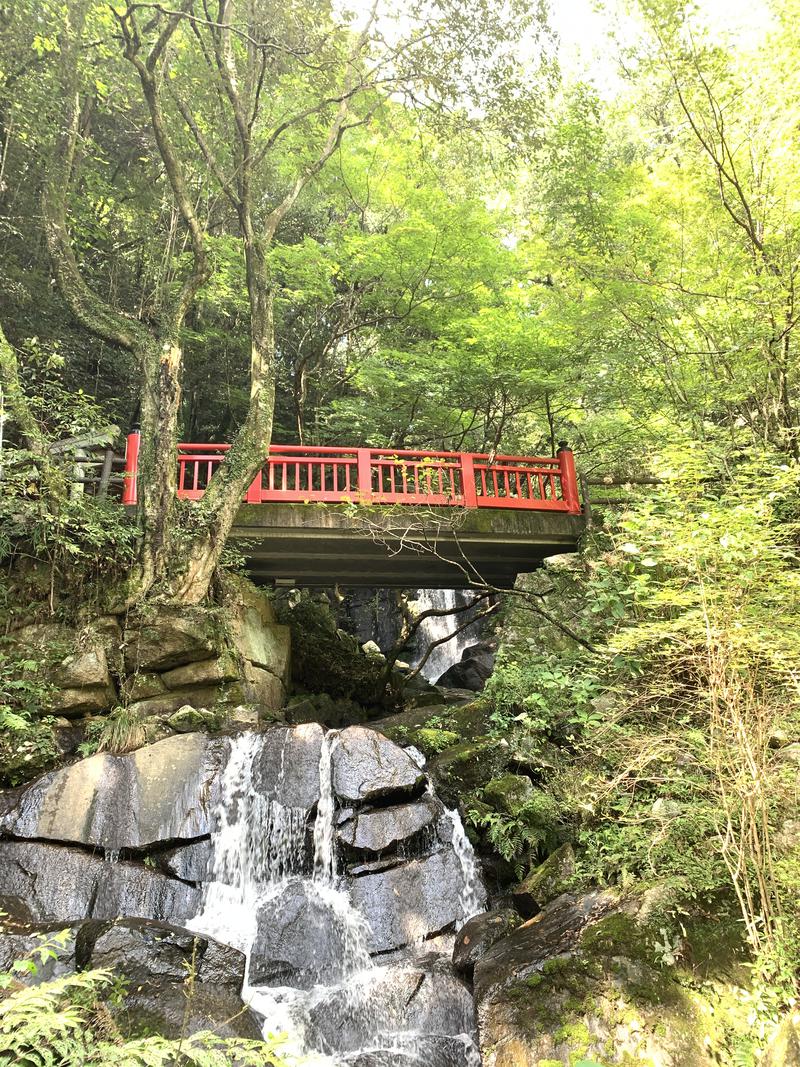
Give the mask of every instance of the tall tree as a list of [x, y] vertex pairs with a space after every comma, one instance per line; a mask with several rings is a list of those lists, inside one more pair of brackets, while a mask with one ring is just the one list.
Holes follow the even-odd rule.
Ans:
[[[525, 35], [540, 36], [542, 14], [521, 3], [474, 6], [458, 0], [411, 4], [401, 26], [380, 16], [376, 1], [358, 26], [338, 17], [326, 2], [277, 5], [261, 0], [183, 1], [170, 10], [151, 2], [114, 8], [115, 35], [93, 0], [69, 0], [59, 43], [59, 75], [63, 112], [45, 183], [43, 210], [48, 246], [58, 284], [73, 313], [94, 334], [133, 353], [142, 371], [141, 555], [131, 594], [137, 598], [153, 590], [186, 603], [200, 601], [206, 592], [242, 497], [264, 460], [272, 432], [276, 370], [274, 308], [275, 286], [269, 257], [277, 233], [305, 189], [325, 167], [350, 129], [366, 124], [391, 98], [404, 99], [438, 121], [474, 122], [477, 106], [488, 118], [502, 116], [503, 134], [519, 139], [542, 97], [521, 79], [512, 45]], [[107, 302], [85, 282], [68, 223], [87, 134], [82, 122], [82, 42], [89, 29], [106, 43], [115, 38], [138, 86], [138, 95], [178, 223], [179, 239], [165, 252], [173, 264], [145, 318]], [[177, 440], [185, 322], [215, 270], [209, 235], [223, 228], [239, 241], [249, 306], [250, 403], [230, 451], [183, 529], [176, 501], [175, 445]]]

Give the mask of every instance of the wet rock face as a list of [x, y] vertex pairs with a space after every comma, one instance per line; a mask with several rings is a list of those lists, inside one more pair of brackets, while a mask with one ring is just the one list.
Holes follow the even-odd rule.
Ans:
[[333, 787], [337, 796], [344, 802], [360, 802], [392, 796], [413, 795], [424, 784], [424, 774], [416, 763], [399, 747], [377, 732], [363, 727], [353, 726], [342, 731], [339, 735], [333, 753]]
[[[243, 926], [254, 921], [250, 983], [310, 990], [322, 983], [335, 989], [329, 1009], [313, 1014], [320, 1046], [347, 1053], [349, 1062], [468, 1067], [474, 1021], [469, 993], [449, 968], [449, 941], [443, 971], [420, 961], [443, 933], [450, 939], [464, 911], [464, 856], [449, 813], [427, 787], [426, 774], [402, 748], [367, 727], [349, 727], [327, 738], [320, 724], [310, 723], [213, 740], [203, 734], [180, 734], [124, 756], [96, 755], [44, 776], [30, 786], [0, 795], [0, 908], [39, 922], [75, 928], [52, 968], [103, 966], [127, 975], [133, 991], [125, 1006], [134, 1029], [178, 1034], [186, 1007], [183, 982], [187, 960], [195, 958], [198, 988], [190, 1007], [190, 1030], [205, 1027], [253, 1037], [255, 1022], [239, 1001], [243, 961], [241, 953], [177, 927], [203, 925], [204, 885], [213, 879], [226, 892], [243, 883], [234, 877], [239, 868], [256, 871], [252, 907]], [[369, 971], [374, 991], [353, 1002], [351, 978]], [[202, 929], [239, 945], [239, 927], [221, 923]], [[400, 1025], [415, 1032], [413, 1046], [395, 1048], [393, 1035]], [[241, 838], [223, 836], [233, 824], [246, 828]], [[394, 966], [379, 969], [389, 952]], [[331, 855], [338, 846], [338, 878]], [[240, 907], [235, 892], [223, 898]], [[414, 963], [395, 965], [400, 954]]]
[[339, 841], [355, 851], [381, 853], [396, 848], [400, 843], [416, 837], [420, 832], [433, 829], [437, 820], [443, 813], [442, 805], [432, 797], [424, 797], [419, 801], [371, 810], [361, 809], [355, 812], [341, 824], [337, 832]]
[[278, 727], [268, 732], [254, 762], [253, 771], [254, 784], [259, 793], [271, 800], [276, 801], [286, 807], [312, 809], [320, 798], [319, 769], [324, 729], [316, 723], [288, 727]]
[[196, 913], [201, 894], [196, 888], [135, 863], [110, 863], [95, 855], [76, 849], [37, 842], [0, 841], [0, 908], [13, 914], [26, 912], [35, 920], [68, 922], [88, 918], [138, 917], [181, 923]]
[[[472, 998], [468, 988], [445, 969], [419, 961], [384, 967], [376, 979], [360, 988], [341, 989], [332, 997], [312, 1008], [307, 1028], [316, 1045], [331, 1053], [351, 1054], [364, 1047], [365, 1039], [397, 1029], [401, 1020], [413, 1033], [426, 1036], [421, 1050], [417, 1039], [415, 1051], [418, 1057], [424, 1052], [425, 1067], [467, 1067], [467, 1045], [456, 1035], [469, 1034], [474, 1024]], [[393, 1051], [396, 1059], [386, 1058], [390, 1053], [368, 1052], [353, 1062], [348, 1054], [348, 1062], [388, 1064], [393, 1066], [405, 1062], [401, 1046]]]
[[122, 756], [98, 754], [42, 777], [17, 795], [16, 800], [0, 821], [0, 830], [15, 837], [43, 839], [97, 846], [107, 849], [143, 848], [159, 842], [202, 837], [211, 833], [213, 810], [219, 799], [219, 773], [227, 754], [227, 741], [210, 739], [204, 734], [185, 734], [166, 739]]
[[251, 951], [250, 979], [254, 984], [285, 985], [307, 988], [314, 984], [321, 975], [343, 975], [348, 947], [345, 940], [348, 932], [333, 920], [326, 899], [308, 882], [293, 880], [286, 884], [276, 895], [261, 906], [257, 916], [257, 935]]
[[184, 881], [200, 883], [209, 877], [212, 863], [213, 847], [210, 839], [204, 839], [186, 845], [158, 852], [153, 857], [160, 870], [167, 874]]
[[418, 942], [453, 925], [460, 916], [459, 897], [463, 882], [462, 873], [454, 852], [448, 849], [419, 860], [414, 860], [382, 872], [364, 875], [354, 880], [351, 891], [353, 903], [366, 918], [372, 930], [371, 947], [372, 952], [384, 952]]

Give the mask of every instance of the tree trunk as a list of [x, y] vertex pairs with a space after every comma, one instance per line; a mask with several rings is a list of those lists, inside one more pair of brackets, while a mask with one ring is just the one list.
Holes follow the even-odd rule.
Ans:
[[171, 578], [169, 584], [171, 597], [186, 604], [195, 604], [204, 599], [240, 506], [250, 485], [261, 469], [267, 457], [272, 431], [275, 396], [275, 346], [272, 284], [268, 278], [263, 248], [259, 250], [260, 266], [249, 284], [251, 296], [251, 396], [248, 414], [225, 460], [217, 470], [199, 505], [199, 532], [187, 546], [182, 547], [179, 555], [173, 555], [170, 565]]

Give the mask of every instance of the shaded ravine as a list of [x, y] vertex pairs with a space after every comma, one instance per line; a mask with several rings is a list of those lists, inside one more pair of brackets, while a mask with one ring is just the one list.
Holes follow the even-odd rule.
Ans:
[[[187, 926], [245, 951], [248, 971], [242, 996], [263, 1019], [264, 1034], [285, 1030], [293, 1035], [291, 1051], [311, 1058], [303, 1062], [340, 1067], [475, 1067], [480, 1064], [471, 996], [450, 970], [451, 935], [425, 941], [423, 932], [415, 940], [412, 915], [408, 943], [399, 950], [381, 952], [380, 940], [352, 899], [359, 878], [339, 874], [340, 849], [336, 826], [354, 815], [335, 796], [332, 759], [339, 741], [336, 731], [322, 737], [319, 764], [319, 795], [310, 832], [307, 807], [288, 807], [261, 792], [254, 778], [265, 736], [249, 732], [234, 738], [222, 778], [213, 842], [213, 866], [198, 913]], [[485, 897], [472, 851], [457, 813], [447, 812], [435, 833], [450, 837], [435, 847], [452, 851], [459, 881], [456, 929], [484, 907]], [[286, 766], [287, 731], [272, 794], [283, 796], [285, 779], [294, 772]], [[280, 936], [287, 927], [293, 930], [286, 945]], [[380, 869], [381, 859], [361, 867]], [[299, 960], [297, 945], [306, 946]]]

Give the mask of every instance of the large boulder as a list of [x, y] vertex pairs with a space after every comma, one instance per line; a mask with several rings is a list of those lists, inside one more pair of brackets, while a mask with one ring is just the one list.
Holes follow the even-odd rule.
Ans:
[[15, 914], [25, 911], [32, 920], [69, 923], [86, 918], [114, 919], [123, 916], [182, 922], [197, 913], [201, 895], [198, 889], [138, 864], [123, 862], [114, 863], [80, 850], [36, 842], [0, 842], [0, 909]]
[[345, 802], [358, 802], [393, 796], [401, 797], [412, 795], [424, 785], [425, 777], [419, 767], [406, 752], [382, 735], [373, 730], [358, 726], [352, 726], [342, 731], [338, 736], [333, 749], [333, 788], [338, 797]]
[[211, 983], [197, 982], [188, 997], [185, 986], [170, 983], [144, 985], [136, 988], [129, 993], [115, 1011], [119, 1027], [131, 1037], [147, 1037], [155, 1033], [174, 1040], [202, 1031], [210, 1031], [222, 1038], [239, 1038], [258, 1041], [262, 1039], [260, 1024], [250, 1008], [243, 1003], [239, 994], [228, 988]]
[[84, 967], [103, 968], [122, 974], [133, 984], [160, 982], [183, 984], [191, 966], [196, 981], [224, 986], [239, 994], [245, 978], [246, 958], [239, 950], [183, 928], [151, 920], [122, 918], [110, 923], [91, 920], [82, 925], [78, 939], [79, 956]]
[[504, 938], [522, 923], [522, 918], [513, 908], [503, 908], [478, 914], [469, 919], [459, 931], [456, 940], [453, 953], [453, 968], [460, 974], [471, 980], [476, 965], [496, 943]]
[[426, 796], [414, 802], [369, 810], [358, 809], [338, 827], [337, 834], [339, 841], [356, 851], [380, 853], [394, 849], [401, 842], [406, 842], [427, 830], [432, 830], [443, 811], [442, 805], [432, 797]]
[[356, 963], [366, 963], [366, 931], [360, 918], [348, 905], [345, 895], [330, 887], [298, 879], [293, 879], [278, 886], [275, 893], [260, 905], [257, 916], [257, 934], [251, 950], [249, 978], [255, 984], [282, 985], [309, 987], [324, 979], [324, 984], [334, 984], [342, 980]]
[[147, 614], [130, 622], [124, 634], [124, 658], [126, 673], [133, 674], [140, 672], [165, 671], [193, 662], [207, 659], [222, 653], [225, 643], [220, 620], [206, 609], [199, 607], [163, 605], [149, 609]]
[[484, 1067], [541, 1067], [541, 1063], [573, 1063], [583, 1060], [607, 1064], [657, 1064], [661, 1067], [710, 1067], [716, 1060], [714, 1021], [666, 970], [655, 965], [653, 949], [635, 918], [635, 909], [621, 904], [611, 893], [595, 892], [580, 898], [565, 894], [550, 903], [539, 914], [496, 943], [475, 963], [474, 986]]
[[0, 972], [10, 972], [15, 962], [24, 959], [33, 959], [37, 967], [32, 971], [15, 971], [15, 978], [29, 985], [48, 982], [77, 970], [76, 945], [79, 926], [66, 927], [62, 924], [35, 924], [28, 922], [6, 925], [6, 920], [0, 932]]
[[462, 653], [461, 659], [436, 680], [438, 686], [451, 687], [477, 692], [482, 691], [494, 668], [495, 652], [491, 645], [483, 642], [465, 649]]
[[270, 671], [254, 664], [246, 661], [243, 667], [243, 675], [242, 690], [245, 700], [268, 709], [278, 709], [284, 706], [286, 695], [286, 690], [284, 682]]
[[414, 860], [386, 870], [362, 875], [354, 879], [351, 890], [352, 903], [366, 918], [372, 931], [371, 952], [384, 952], [422, 941], [453, 926], [461, 916], [462, 871], [453, 850], [445, 849], [425, 858]]
[[202, 708], [228, 711], [232, 706], [247, 700], [245, 685], [239, 681], [220, 684], [219, 686], [188, 686], [133, 702], [128, 710], [134, 716], [158, 719], [168, 718], [183, 707]]
[[42, 777], [17, 795], [13, 805], [0, 821], [0, 829], [19, 838], [33, 838], [99, 846], [106, 850], [141, 849], [156, 843], [191, 839], [208, 835], [213, 828], [212, 814], [219, 801], [219, 772], [227, 756], [228, 741], [209, 739], [205, 734], [185, 734], [165, 739], [124, 755], [97, 754]]
[[279, 625], [269, 593], [240, 576], [226, 575], [223, 601], [228, 628], [233, 638], [233, 643], [243, 658], [269, 670], [284, 681], [288, 681], [290, 665], [289, 656], [288, 627]]
[[275, 801], [288, 808], [312, 809], [318, 802], [320, 795], [320, 763], [324, 733], [319, 724], [303, 724], [292, 727], [276, 727], [266, 732], [253, 762], [253, 782], [257, 791], [268, 800]]
[[97, 646], [64, 658], [49, 678], [57, 687], [48, 700], [49, 710], [68, 717], [94, 713], [108, 710], [117, 703], [117, 693], [111, 677], [105, 652], [101, 646]]
[[383, 853], [395, 848], [402, 842], [409, 842], [427, 829], [433, 834], [437, 819], [445, 812], [442, 805], [432, 797], [426, 796], [420, 799], [387, 808], [361, 809], [356, 810], [340, 824], [336, 834], [340, 842], [355, 850], [370, 853]]
[[221, 656], [192, 662], [165, 672], [160, 677], [167, 689], [174, 690], [189, 687], [217, 686], [225, 682], [239, 680], [239, 666], [234, 656], [230, 652]]
[[[245, 955], [235, 949], [179, 927], [142, 919], [121, 919], [113, 922], [88, 920], [72, 925], [62, 936], [52, 924], [28, 924], [27, 930], [0, 936], [0, 970], [33, 951], [37, 959], [37, 970], [23, 977], [31, 985], [79, 970], [103, 968], [127, 980], [129, 993], [120, 1004], [112, 1003], [111, 1009], [124, 1033], [134, 1036], [155, 1032], [173, 1038], [209, 1028], [224, 1037], [260, 1038], [260, 1030], [256, 1019], [240, 999], [246, 964]], [[35, 948], [44, 942], [48, 947], [48, 957], [41, 962]], [[191, 996], [187, 996], [187, 981], [191, 980]]]

